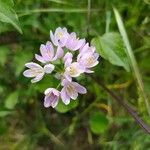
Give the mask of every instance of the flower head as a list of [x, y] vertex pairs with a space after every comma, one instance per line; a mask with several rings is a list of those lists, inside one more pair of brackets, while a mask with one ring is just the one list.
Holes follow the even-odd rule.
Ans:
[[47, 41], [46, 45], [42, 44], [41, 43], [40, 50], [41, 56], [37, 54], [35, 54], [35, 58], [42, 63], [48, 63], [56, 60], [57, 59], [62, 57], [64, 52], [63, 51], [61, 47], [57, 47], [56, 55], [54, 52], [54, 48], [51, 42]]
[[68, 52], [69, 53], [66, 53], [65, 57], [64, 55], [65, 68], [64, 76], [69, 80], [71, 81], [71, 77], [77, 77], [82, 73], [84, 72], [82, 68], [80, 66], [78, 62], [73, 62], [72, 64], [72, 57], [73, 57], [72, 53]]
[[60, 92], [57, 90], [53, 88], [49, 88], [45, 90], [44, 107], [45, 106], [46, 107], [50, 107], [50, 106], [54, 108], [55, 107], [57, 106], [59, 98]]
[[78, 96], [78, 93], [83, 94], [85, 94], [87, 92], [85, 87], [82, 86], [76, 82], [71, 82], [66, 79], [65, 78], [62, 82], [62, 85], [63, 87], [61, 91], [61, 98], [63, 102], [67, 105], [70, 103], [70, 99], [71, 99], [75, 100]]
[[28, 62], [30, 63], [27, 63], [24, 65], [30, 69], [25, 70], [23, 73], [24, 76], [29, 77], [35, 77], [30, 81], [33, 83], [40, 81], [43, 77], [45, 73], [51, 73], [54, 69], [54, 65], [50, 64], [48, 64], [43, 67], [42, 68], [39, 64], [32, 62]]
[[95, 52], [95, 48], [93, 47], [89, 47], [88, 44], [86, 45], [82, 48], [80, 53], [77, 58], [77, 61], [84, 71], [84, 72], [89, 73], [93, 73], [93, 71], [89, 69], [95, 66], [99, 63], [98, 60], [99, 55]]
[[63, 103], [67, 105], [69, 104], [71, 99], [75, 100], [78, 96], [78, 94], [84, 94], [87, 92], [86, 88], [81, 85], [78, 83], [73, 81], [74, 79], [84, 73], [90, 73], [94, 72], [91, 69], [99, 63], [98, 60], [99, 55], [95, 52], [95, 47], [89, 46], [89, 43], [86, 43], [85, 39], [81, 39], [77, 38], [76, 33], [72, 32], [73, 33], [68, 33], [66, 28], [63, 28], [59, 27], [55, 30], [54, 35], [52, 31], [50, 31], [50, 37], [52, 42], [48, 41], [47, 41], [45, 45], [41, 43], [40, 50], [41, 55], [35, 54], [35, 58], [42, 64], [40, 66], [39, 64], [32, 62], [26, 63], [25, 65], [28, 69], [23, 72], [23, 75], [30, 78], [34, 78], [31, 81], [32, 83], [37, 82], [41, 80], [45, 74], [50, 74], [55, 68], [55, 72], [53, 72], [53, 74], [56, 79], [56, 80], [60, 80], [61, 85], [56, 87], [58, 88], [49, 88], [45, 90], [44, 106], [47, 107], [56, 107], [59, 101], [59, 97], [60, 97]]
[[50, 31], [50, 36], [51, 40], [55, 46], [57, 46], [64, 47], [67, 41], [69, 33], [68, 35], [68, 33], [66, 28], [62, 28], [58, 27], [55, 31], [54, 35], [52, 31]]
[[68, 35], [68, 39], [65, 46], [67, 46], [65, 47], [72, 51], [75, 51], [81, 48], [85, 43], [85, 39], [77, 39], [76, 37], [76, 33], [72, 32], [72, 33]]

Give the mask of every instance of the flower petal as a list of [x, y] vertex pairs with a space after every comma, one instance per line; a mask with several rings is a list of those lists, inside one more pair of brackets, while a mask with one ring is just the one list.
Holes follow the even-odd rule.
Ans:
[[64, 54], [64, 53], [63, 49], [59, 46], [58, 45], [57, 50], [55, 56], [53, 59], [53, 61], [57, 59], [62, 57]]
[[53, 88], [49, 88], [45, 90], [44, 94], [46, 95], [50, 93], [52, 93], [50, 92], [54, 89]]
[[56, 107], [58, 103], [58, 99], [60, 98], [56, 97], [55, 97], [52, 102], [51, 105], [54, 109]]
[[77, 50], [81, 48], [85, 43], [85, 39], [80, 39], [82, 40], [78, 40], [77, 44], [74, 49], [75, 50]]
[[39, 64], [32, 62], [28, 62], [30, 63], [26, 63], [25, 66], [29, 68], [42, 68]]
[[49, 96], [45, 96], [44, 103], [44, 107], [48, 108], [49, 107], [51, 106], [51, 100]]
[[52, 31], [50, 31], [50, 38], [54, 45], [57, 46], [57, 43], [55, 41], [55, 37]]
[[67, 52], [64, 57], [65, 67], [65, 68], [69, 66], [71, 64], [73, 56], [72, 53], [68, 52]]
[[42, 63], [46, 63], [42, 56], [41, 56], [37, 54], [35, 54], [35, 58]]
[[23, 74], [25, 77], [35, 77], [36, 75], [35, 71], [34, 73], [33, 70], [29, 69], [28, 69], [24, 71]]
[[72, 83], [77, 91], [77, 92], [81, 94], [85, 94], [87, 92], [86, 88], [82, 86], [76, 82], [72, 82]]
[[44, 66], [44, 72], [48, 74], [52, 72], [54, 70], [55, 66], [52, 64], [48, 64]]
[[39, 81], [43, 78], [44, 73], [40, 73], [42, 74], [39, 74], [34, 78], [31, 80], [31, 83], [35, 83]]
[[65, 87], [63, 89], [62, 87], [61, 94], [61, 98], [64, 104], [68, 105], [70, 102], [70, 97], [67, 95]]

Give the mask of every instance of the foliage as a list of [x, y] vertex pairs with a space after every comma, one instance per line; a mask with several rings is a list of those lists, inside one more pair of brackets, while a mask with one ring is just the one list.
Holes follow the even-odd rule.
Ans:
[[[144, 94], [146, 94], [150, 103], [150, 68], [149, 66], [150, 32], [149, 28], [150, 20], [148, 15], [150, 10], [150, 2], [139, 0], [133, 1], [131, 6], [131, 0], [124, 1], [106, 0], [99, 1], [85, 0], [81, 1], [69, 0], [37, 0], [33, 1], [29, 0], [24, 1], [18, 0], [0, 0], [0, 123], [0, 150], [11, 149], [17, 150], [22, 149], [71, 149], [107, 149], [126, 150], [130, 149], [137, 150], [147, 150], [150, 146], [149, 142], [150, 138], [134, 121], [130, 115], [117, 103], [112, 98], [106, 91], [102, 89], [94, 80], [89, 77], [81, 77], [77, 79], [80, 83], [86, 87], [88, 91], [85, 95], [81, 95], [77, 100], [73, 101], [67, 106], [60, 102], [56, 109], [48, 108], [44, 108], [43, 103], [44, 94], [42, 94], [47, 87], [56, 87], [59, 83], [53, 76], [49, 75], [45, 76], [42, 81], [33, 85], [22, 74], [26, 62], [34, 60], [34, 53], [38, 53], [40, 44], [45, 42], [49, 37], [49, 31], [53, 30], [59, 26], [66, 27], [71, 32], [77, 32], [79, 37], [82, 37], [95, 46], [97, 51], [101, 56], [99, 65], [95, 67], [93, 76], [98, 80], [102, 81], [106, 86], [122, 99], [134, 107], [142, 119], [150, 126], [149, 118], [144, 100], [143, 93], [139, 87], [139, 85], [144, 83]], [[124, 39], [122, 32], [118, 31], [117, 21], [112, 6], [116, 7], [121, 16], [128, 35], [128, 39]], [[141, 83], [137, 84], [133, 74], [137, 75], [133, 65], [133, 58], [137, 61], [138, 73], [138, 77], [142, 78]], [[132, 57], [128, 56], [125, 40], [129, 40], [132, 47]], [[91, 5], [91, 9], [87, 6]]]

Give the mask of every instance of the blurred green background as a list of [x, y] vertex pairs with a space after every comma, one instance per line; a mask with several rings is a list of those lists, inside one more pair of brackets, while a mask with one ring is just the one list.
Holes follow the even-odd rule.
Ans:
[[107, 87], [133, 107], [138, 113], [141, 118], [150, 126], [150, 118], [148, 115], [142, 94], [134, 74], [128, 56], [127, 58], [126, 50], [119, 32], [115, 16], [112, 7], [113, 6], [117, 8], [121, 15], [133, 49], [133, 53], [138, 63], [138, 66], [144, 85], [145, 94], [150, 98], [150, 8], [150, 0], [57, 0], [0, 0], [0, 150], [57, 150], [61, 149], [84, 150], [84, 149], [91, 150], [99, 149], [106, 150], [150, 150], [150, 136], [145, 133], [134, 121], [132, 117], [104, 90], [92, 79], [85, 75], [78, 78], [78, 82], [85, 86], [89, 90], [87, 94], [78, 97], [77, 101], [72, 101], [67, 107], [60, 103], [56, 109], [48, 108], [44, 108], [43, 103], [44, 96], [43, 91], [49, 87], [54, 87], [57, 83], [56, 79], [51, 76], [46, 75], [43, 80], [35, 84], [31, 84], [29, 79], [25, 78], [22, 74], [24, 70], [24, 64], [30, 61], [34, 61], [34, 54], [39, 52], [40, 44], [49, 40], [49, 31], [54, 30], [58, 27], [67, 27], [69, 32], [76, 32], [80, 38], [86, 38], [86, 40], [93, 43], [96, 47], [101, 56], [99, 65], [94, 68], [95, 73], [93, 75], [99, 80], [104, 82]]

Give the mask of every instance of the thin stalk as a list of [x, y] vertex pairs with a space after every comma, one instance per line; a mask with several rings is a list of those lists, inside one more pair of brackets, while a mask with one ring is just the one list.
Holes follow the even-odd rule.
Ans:
[[[53, 13], [58, 12], [63, 13], [61, 12], [66, 13], [87, 13], [88, 12], [87, 8], [81, 8], [77, 9], [79, 8], [76, 9], [72, 8], [68, 9], [64, 8], [66, 9], [56, 8], [50, 8], [44, 9], [46, 8], [39, 8], [41, 9], [36, 9], [24, 11], [17, 11], [18, 15], [18, 17], [21, 17], [35, 13], [45, 13], [52, 12], [50, 13], [55, 12]], [[92, 9], [89, 11], [92, 11], [97, 12], [101, 10], [99, 9]]]
[[104, 90], [117, 102], [123, 107], [124, 107], [127, 112], [133, 117], [136, 122], [146, 133], [150, 134], [150, 127], [144, 123], [142, 119], [138, 116], [137, 112], [129, 105], [126, 103], [125, 102], [122, 98], [119, 97], [115, 94], [109, 89], [105, 86], [106, 85], [102, 83], [101, 80], [94, 78], [96, 77], [90, 76], [95, 82], [96, 83], [104, 89], [102, 90]]
[[87, 33], [89, 34], [90, 23], [91, 9], [91, 0], [87, 0]]
[[112, 12], [108, 11], [106, 13], [106, 24], [105, 33], [108, 33], [109, 31], [111, 18], [111, 13]]
[[133, 53], [133, 51], [129, 41], [128, 38], [123, 22], [119, 13], [117, 9], [115, 8], [113, 8], [115, 15], [119, 30], [121, 35], [122, 35], [123, 41], [126, 47], [126, 53], [130, 61], [131, 69], [132, 67], [136, 80], [137, 78], [137, 84], [138, 84], [142, 95], [144, 99], [148, 114], [150, 117], [150, 107], [147, 96], [144, 90], [144, 86], [140, 72], [138, 66], [137, 62]]

